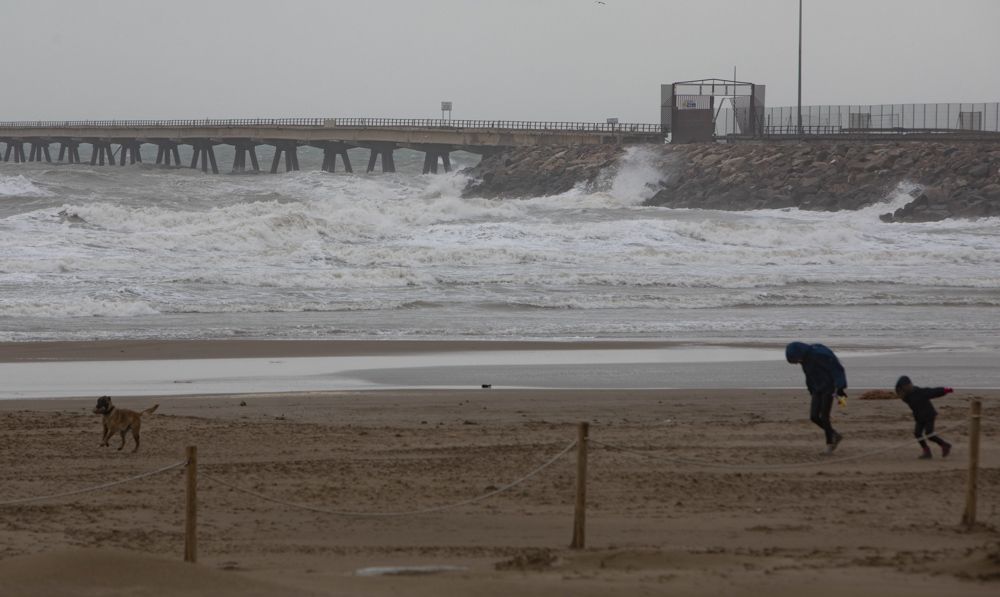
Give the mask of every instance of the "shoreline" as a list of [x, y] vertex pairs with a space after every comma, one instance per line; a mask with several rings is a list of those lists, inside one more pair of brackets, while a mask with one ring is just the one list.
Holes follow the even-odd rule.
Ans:
[[[550, 350], [599, 350], [672, 348], [693, 345], [687, 342], [632, 340], [585, 340], [579, 341], [519, 340], [339, 340], [235, 339], [174, 340], [142, 339], [138, 340], [49, 341], [0, 342], [0, 363], [60, 361], [96, 361], [273, 358], [398, 355], [443, 352]], [[779, 346], [756, 343], [735, 344], [731, 346], [762, 347]]]

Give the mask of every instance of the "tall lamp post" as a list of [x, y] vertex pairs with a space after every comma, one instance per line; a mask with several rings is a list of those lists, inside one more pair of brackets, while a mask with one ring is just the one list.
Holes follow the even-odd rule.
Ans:
[[803, 134], [802, 115], [802, 0], [799, 0], [799, 18], [798, 41], [798, 88], [797, 111], [797, 132], [799, 135]]

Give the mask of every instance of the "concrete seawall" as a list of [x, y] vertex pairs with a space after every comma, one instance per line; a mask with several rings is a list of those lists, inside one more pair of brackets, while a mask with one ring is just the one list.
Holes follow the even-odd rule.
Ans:
[[[656, 193], [646, 204], [659, 206], [732, 210], [768, 209], [790, 207], [818, 211], [852, 210], [878, 203], [901, 182], [915, 183], [914, 201], [895, 212], [882, 215], [885, 221], [934, 221], [952, 217], [967, 218], [1000, 216], [1000, 142], [904, 142], [841, 142], [656, 145], [642, 146], [662, 173]], [[572, 189], [576, 185], [594, 185], [620, 162], [625, 150], [617, 145], [564, 148], [517, 148], [488, 156], [468, 173], [476, 178], [465, 191], [468, 196], [499, 197], [525, 197], [556, 194]]]

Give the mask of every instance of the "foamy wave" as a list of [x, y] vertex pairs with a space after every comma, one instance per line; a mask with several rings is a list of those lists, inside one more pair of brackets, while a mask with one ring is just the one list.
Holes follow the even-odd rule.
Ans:
[[[996, 220], [947, 221], [924, 224], [884, 224], [877, 217], [909, 202], [915, 189], [902, 184], [880, 204], [854, 212], [674, 210], [640, 205], [663, 170], [634, 148], [593, 189], [578, 188], [563, 195], [522, 200], [465, 199], [461, 197], [463, 175], [351, 175], [301, 171], [274, 176], [204, 176], [199, 172], [146, 168], [104, 170], [99, 176], [68, 176], [76, 167], [54, 168], [60, 179], [32, 169], [34, 188], [57, 193], [55, 200], [6, 202], [0, 220], [0, 315], [9, 321], [43, 319], [45, 329], [101, 329], [101, 324], [53, 321], [65, 317], [132, 317], [128, 323], [105, 324], [108, 334], [131, 325], [164, 336], [174, 321], [203, 318], [214, 335], [243, 334], [242, 322], [281, 321], [268, 329], [280, 334], [313, 333], [293, 326], [302, 321], [320, 321], [318, 333], [367, 335], [423, 333], [441, 336], [503, 332], [484, 312], [524, 320], [524, 335], [614, 335], [633, 316], [645, 321], [632, 335], [663, 329], [706, 328], [715, 310], [735, 309], [743, 313], [770, 312], [769, 325], [782, 326], [800, 311], [757, 307], [851, 308], [863, 313], [866, 306], [943, 306], [995, 308], [1000, 300], [1000, 247]], [[647, 327], [658, 311], [670, 312], [672, 321]], [[383, 317], [404, 324], [382, 326]]]
[[15, 176], [0, 176], [0, 196], [13, 197], [49, 197], [54, 195], [48, 190], [38, 186], [34, 181], [21, 175]]
[[2, 315], [9, 317], [62, 318], [95, 317], [128, 317], [157, 314], [160, 312], [144, 301], [122, 301], [81, 298], [79, 299], [48, 299], [44, 301], [39, 300], [17, 299], [4, 301]]

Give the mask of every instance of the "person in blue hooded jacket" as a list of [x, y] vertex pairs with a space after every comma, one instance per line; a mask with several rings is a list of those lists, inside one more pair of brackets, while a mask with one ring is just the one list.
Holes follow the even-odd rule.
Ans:
[[828, 453], [832, 453], [836, 448], [842, 439], [841, 434], [834, 430], [831, 423], [831, 411], [835, 396], [846, 397], [847, 380], [845, 370], [832, 350], [821, 344], [808, 344], [801, 342], [791, 342], [785, 347], [786, 360], [793, 364], [800, 364], [805, 375], [807, 388], [811, 396], [810, 420], [824, 430]]

